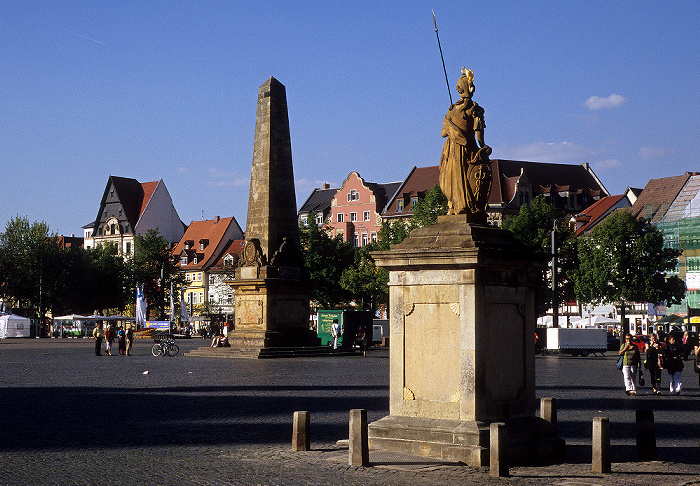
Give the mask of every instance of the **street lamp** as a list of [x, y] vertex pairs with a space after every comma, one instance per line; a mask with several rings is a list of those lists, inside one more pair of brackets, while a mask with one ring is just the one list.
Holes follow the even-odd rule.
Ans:
[[559, 309], [558, 288], [557, 274], [558, 254], [558, 250], [556, 242], [556, 226], [558, 221], [569, 220], [574, 220], [579, 217], [588, 216], [584, 213], [580, 213], [575, 215], [554, 219], [552, 224], [551, 241], [552, 265], [552, 281], [551, 285], [552, 295], [552, 307], [553, 327], [558, 328]]
[[559, 326], [558, 317], [559, 319], [558, 298], [557, 266], [558, 260], [558, 254], [556, 240], [556, 225], [558, 221], [562, 221], [569, 218], [555, 218], [552, 225], [551, 240], [552, 266], [551, 288], [552, 292], [552, 326], [557, 329]]

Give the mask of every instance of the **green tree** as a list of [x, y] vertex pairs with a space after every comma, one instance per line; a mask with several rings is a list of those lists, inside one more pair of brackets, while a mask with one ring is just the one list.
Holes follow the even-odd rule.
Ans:
[[420, 199], [414, 208], [409, 226], [411, 230], [417, 228], [426, 226], [436, 224], [438, 216], [446, 215], [448, 210], [448, 202], [447, 198], [440, 189], [439, 185], [435, 185], [424, 197]]
[[316, 218], [315, 213], [311, 212], [308, 217], [308, 225], [300, 224], [300, 238], [305, 272], [310, 284], [311, 299], [317, 302], [321, 308], [330, 309], [339, 307], [351, 300], [352, 296], [340, 284], [342, 273], [353, 265], [355, 257], [355, 249], [351, 244], [344, 242], [342, 236], [331, 237], [327, 226], [320, 227], [315, 224]]
[[[568, 219], [566, 213], [550, 204], [546, 200], [543, 196], [537, 196], [530, 205], [522, 205], [517, 215], [506, 216], [503, 221], [502, 228], [511, 231], [516, 238], [533, 251], [551, 254], [551, 233], [555, 221]], [[573, 284], [569, 276], [578, 266], [576, 239], [567, 224], [557, 224], [555, 233], [558, 255], [557, 277], [559, 277], [557, 286], [558, 300], [573, 300], [575, 296]], [[551, 276], [544, 271], [537, 274], [536, 299], [536, 306], [539, 315], [543, 315], [552, 305]]]
[[133, 276], [131, 288], [135, 290], [135, 285], [142, 284], [145, 298], [148, 304], [147, 315], [151, 314], [152, 309], [158, 309], [157, 314], [162, 318], [166, 313], [166, 290], [169, 294], [170, 282], [181, 283], [181, 279], [177, 274], [177, 256], [173, 255], [171, 245], [167, 239], [158, 233], [158, 229], [149, 229], [145, 235], [136, 234], [134, 238]]
[[13, 306], [26, 309], [32, 317], [43, 317], [46, 309], [50, 308], [56, 286], [56, 275], [60, 268], [55, 262], [59, 249], [54, 235], [50, 235], [48, 225], [43, 222], [30, 223], [26, 217], [17, 216], [6, 223], [5, 233], [0, 234], [0, 292]]
[[573, 276], [576, 295], [581, 303], [610, 303], [619, 305], [625, 333], [630, 331], [625, 318], [627, 304], [637, 302], [647, 302], [657, 304], [664, 302], [679, 304], [685, 293], [685, 284], [679, 277], [666, 275], [676, 269], [678, 258], [681, 251], [663, 247], [663, 233], [646, 219], [637, 219], [628, 211], [621, 210], [612, 213], [600, 224], [593, 229], [589, 236], [579, 239], [578, 246], [580, 264]]
[[375, 248], [376, 244], [372, 243], [358, 250], [356, 254], [354, 265], [342, 272], [340, 283], [342, 288], [352, 295], [355, 300], [359, 302], [363, 310], [368, 310], [375, 312], [380, 303], [385, 303], [388, 296], [388, 271], [382, 268], [376, 267], [375, 263], [370, 254]]
[[408, 237], [412, 230], [437, 223], [438, 216], [447, 214], [447, 199], [442, 192], [439, 185], [435, 185], [424, 197], [420, 199], [414, 208], [410, 219], [402, 218], [393, 221], [383, 220], [382, 225], [378, 234], [378, 243], [374, 249], [384, 251], [389, 250], [391, 245], [398, 244]]
[[135, 293], [133, 289], [131, 269], [129, 264], [119, 253], [116, 245], [109, 244], [107, 245], [100, 245], [87, 250], [79, 249], [72, 254], [72, 258], [75, 263], [70, 266], [75, 269], [74, 280], [80, 283], [79, 297], [73, 308], [82, 312], [91, 313], [96, 311], [101, 314], [110, 313], [109, 310], [120, 314], [135, 297]]

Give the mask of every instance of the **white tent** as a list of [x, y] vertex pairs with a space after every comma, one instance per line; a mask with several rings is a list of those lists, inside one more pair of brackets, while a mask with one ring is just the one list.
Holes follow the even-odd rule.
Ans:
[[23, 337], [30, 337], [30, 319], [16, 315], [9, 314], [11, 315], [4, 315], [0, 316], [0, 338]]

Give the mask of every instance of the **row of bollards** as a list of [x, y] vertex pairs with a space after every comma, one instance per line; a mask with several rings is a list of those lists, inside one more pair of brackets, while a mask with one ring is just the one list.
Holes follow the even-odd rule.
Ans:
[[[349, 453], [348, 464], [352, 466], [369, 466], [368, 426], [366, 409], [352, 409], [349, 415]], [[310, 415], [308, 411], [296, 411], [293, 416], [292, 451], [306, 451], [310, 450]]]
[[[365, 409], [352, 409], [349, 416], [349, 447], [348, 464], [352, 466], [369, 466], [369, 456], [367, 413]], [[610, 426], [608, 417], [594, 417], [592, 425], [592, 471], [598, 473], [611, 473], [610, 444]], [[506, 424], [501, 422], [490, 423], [490, 476], [495, 477], [509, 477], [508, 442], [508, 433]], [[657, 456], [653, 410], [645, 410], [636, 411], [636, 438], [637, 458], [644, 461], [655, 460]], [[293, 424], [292, 451], [310, 451], [310, 415], [308, 411], [298, 411], [294, 413]], [[556, 400], [552, 398], [541, 398], [540, 417], [553, 424], [557, 424]]]

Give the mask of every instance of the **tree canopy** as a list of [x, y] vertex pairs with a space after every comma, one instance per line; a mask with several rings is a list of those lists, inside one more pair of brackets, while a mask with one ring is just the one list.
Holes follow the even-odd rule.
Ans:
[[578, 240], [579, 267], [572, 274], [576, 295], [581, 303], [613, 303], [621, 306], [625, 333], [629, 330], [624, 318], [626, 305], [635, 302], [647, 302], [657, 304], [662, 302], [679, 303], [685, 292], [685, 283], [677, 276], [667, 276], [668, 272], [675, 271], [680, 250], [663, 247], [663, 233], [647, 219], [637, 219], [628, 211], [621, 210], [612, 213], [587, 236]]
[[325, 226], [320, 227], [314, 223], [316, 219], [315, 213], [311, 212], [308, 217], [309, 224], [300, 226], [300, 237], [305, 273], [310, 283], [311, 299], [317, 302], [321, 308], [330, 309], [339, 307], [351, 300], [352, 296], [340, 284], [342, 273], [353, 265], [355, 260], [355, 249], [350, 243], [344, 242], [341, 234], [331, 238], [329, 228]]
[[[551, 254], [551, 233], [555, 221], [568, 219], [565, 212], [548, 203], [543, 196], [538, 196], [533, 200], [531, 205], [522, 205], [517, 215], [508, 216], [503, 219], [502, 228], [511, 231], [517, 239], [534, 251]], [[569, 276], [578, 265], [576, 239], [567, 224], [557, 224], [555, 233], [558, 257], [557, 273], [558, 277], [557, 293], [560, 303], [563, 298], [568, 301], [575, 299], [574, 288]], [[538, 314], [543, 315], [552, 305], [551, 274], [547, 275], [544, 271], [539, 273], [536, 290], [536, 305]]]

